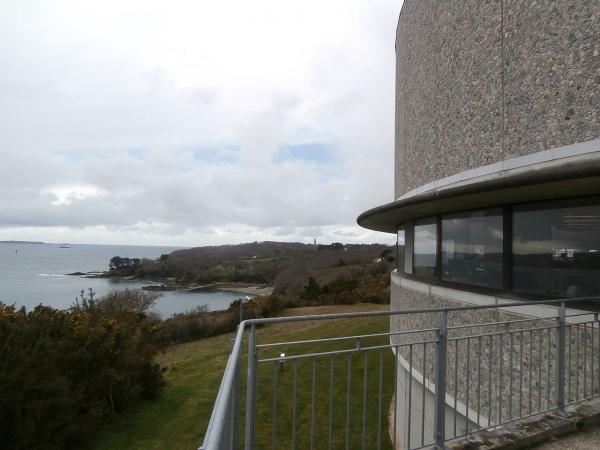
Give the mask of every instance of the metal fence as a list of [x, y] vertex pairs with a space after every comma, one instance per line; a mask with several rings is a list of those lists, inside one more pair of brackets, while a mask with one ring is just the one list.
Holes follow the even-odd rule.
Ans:
[[[519, 315], [518, 308], [540, 304], [535, 302], [480, 306], [285, 317], [247, 320], [241, 323], [234, 341], [201, 450], [275, 448], [305, 449], [442, 448], [448, 441], [547, 412], [564, 413], [566, 406], [598, 396], [600, 389], [600, 323], [597, 313], [566, 314], [566, 304], [600, 299], [585, 298], [545, 302], [559, 304], [554, 315], [542, 318]], [[268, 341], [268, 325], [295, 322], [339, 320], [341, 332], [355, 321], [385, 318], [427, 317], [432, 326], [411, 329], [395, 326], [381, 333], [310, 337], [304, 340], [281, 342], [258, 342], [257, 338]], [[482, 313], [487, 313], [490, 320], [476, 321]], [[243, 352], [243, 341], [248, 343], [248, 353]]]

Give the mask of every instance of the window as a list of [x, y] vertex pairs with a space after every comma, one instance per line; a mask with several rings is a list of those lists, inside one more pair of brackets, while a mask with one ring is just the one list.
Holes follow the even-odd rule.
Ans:
[[405, 230], [404, 226], [399, 226], [397, 233], [397, 266], [398, 272], [404, 273], [405, 269]]
[[414, 274], [419, 277], [496, 289], [510, 289], [518, 295], [531, 298], [567, 298], [600, 297], [600, 197], [593, 197], [513, 206], [509, 209], [497, 208], [445, 215], [418, 220], [398, 227], [398, 271]]
[[502, 269], [503, 261], [503, 221], [502, 210], [498, 208], [489, 210], [447, 215], [442, 218], [442, 279], [444, 280], [501, 289], [503, 281]]
[[594, 202], [587, 201], [537, 204], [514, 208], [513, 223], [513, 289], [518, 292], [555, 297], [580, 297], [600, 295], [600, 202], [597, 198]]
[[413, 267], [413, 273], [416, 275], [430, 278], [434, 278], [437, 274], [436, 266], [437, 236], [437, 226], [435, 217], [423, 220], [415, 221], [414, 232]]

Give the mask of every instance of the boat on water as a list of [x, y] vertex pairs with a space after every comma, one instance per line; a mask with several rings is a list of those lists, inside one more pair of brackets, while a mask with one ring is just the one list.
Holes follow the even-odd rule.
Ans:
[[70, 247], [72, 246], [67, 243], [63, 243], [65, 244], [61, 244], [60, 243], [59, 248], [72, 248]]

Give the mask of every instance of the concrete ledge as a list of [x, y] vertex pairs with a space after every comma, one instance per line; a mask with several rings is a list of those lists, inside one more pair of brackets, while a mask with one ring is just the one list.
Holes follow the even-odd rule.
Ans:
[[[502, 307], [501, 305], [509, 303], [514, 303], [519, 301], [530, 302], [530, 300], [522, 299], [508, 299], [441, 286], [431, 285], [420, 281], [412, 280], [394, 272], [391, 276], [391, 283], [397, 286], [437, 297], [443, 299], [462, 303], [464, 305], [475, 305], [479, 306], [488, 305], [499, 305], [500, 310], [527, 317], [538, 318], [553, 318], [557, 316], [559, 308], [557, 305], [550, 305], [544, 304], [541, 300], [539, 305], [516, 306], [510, 307]], [[566, 312], [567, 316], [573, 315], [575, 317], [567, 317], [566, 323], [575, 324], [587, 322], [594, 320], [594, 313], [584, 310], [575, 308], [567, 307]]]
[[509, 450], [524, 449], [547, 442], [551, 439], [575, 432], [584, 427], [590, 427], [600, 424], [600, 399], [597, 398], [567, 409], [568, 414], [566, 418], [556, 414], [549, 413], [518, 421], [506, 426], [500, 427], [494, 430], [484, 430], [463, 438], [447, 443], [447, 448], [454, 450]]

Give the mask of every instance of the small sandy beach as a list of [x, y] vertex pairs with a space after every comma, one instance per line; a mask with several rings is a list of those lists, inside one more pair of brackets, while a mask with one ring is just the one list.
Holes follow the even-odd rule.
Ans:
[[217, 283], [215, 286], [218, 290], [234, 292], [245, 294], [258, 296], [265, 295], [269, 295], [273, 293], [273, 287], [269, 286], [243, 286], [231, 284], [222, 284]]

